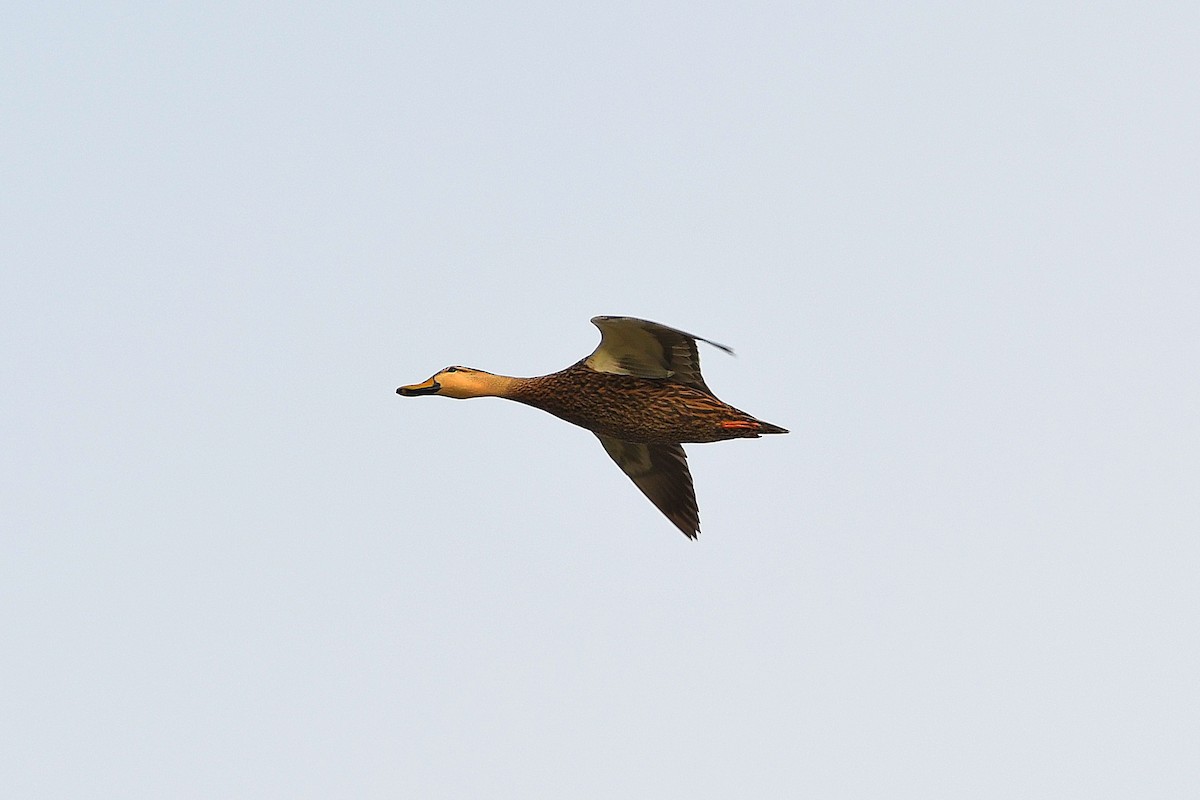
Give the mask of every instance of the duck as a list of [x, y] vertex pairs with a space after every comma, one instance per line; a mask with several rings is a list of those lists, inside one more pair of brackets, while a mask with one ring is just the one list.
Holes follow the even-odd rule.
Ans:
[[702, 342], [732, 355], [732, 348], [659, 323], [627, 316], [596, 316], [590, 320], [600, 330], [601, 342], [588, 356], [558, 372], [536, 377], [513, 377], [457, 365], [445, 367], [423, 382], [398, 387], [397, 394], [407, 397], [434, 395], [458, 399], [499, 397], [534, 407], [594, 433], [609, 456], [651, 502], [689, 539], [696, 539], [700, 531], [699, 512], [683, 443], [704, 443], [788, 433], [786, 429], [761, 420], [718, 399], [702, 378], [697, 342]]

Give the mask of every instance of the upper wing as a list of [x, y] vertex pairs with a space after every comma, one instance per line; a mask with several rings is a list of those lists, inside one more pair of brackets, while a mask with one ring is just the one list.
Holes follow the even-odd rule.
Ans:
[[649, 378], [666, 378], [711, 393], [701, 375], [696, 341], [702, 341], [732, 354], [732, 348], [663, 325], [630, 317], [598, 316], [590, 320], [601, 330], [602, 342], [584, 362], [588, 367], [596, 371], [631, 375]]
[[658, 509], [688, 537], [694, 539], [699, 534], [699, 515], [691, 478], [683, 448], [677, 444], [650, 444], [634, 443], [596, 434], [608, 454]]

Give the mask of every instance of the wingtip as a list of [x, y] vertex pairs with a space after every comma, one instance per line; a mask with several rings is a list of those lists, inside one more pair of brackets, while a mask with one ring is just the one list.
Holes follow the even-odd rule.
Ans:
[[736, 357], [736, 353], [732, 347], [709, 340], [705, 339], [699, 339], [723, 351], [731, 356]]

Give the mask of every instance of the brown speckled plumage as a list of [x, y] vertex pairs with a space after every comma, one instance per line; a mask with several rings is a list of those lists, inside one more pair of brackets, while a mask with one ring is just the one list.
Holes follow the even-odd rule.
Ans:
[[727, 347], [660, 324], [627, 317], [596, 317], [592, 321], [602, 332], [602, 343], [586, 358], [559, 372], [532, 378], [506, 377], [464, 367], [447, 367], [423, 383], [400, 387], [396, 392], [406, 396], [437, 394], [459, 398], [498, 396], [533, 406], [593, 432], [610, 456], [648, 498], [687, 536], [694, 539], [699, 531], [699, 514], [682, 443], [702, 443], [788, 432], [784, 429], [757, 419], [719, 400], [706, 385], [700, 372], [696, 341], [703, 341], [731, 353]]
[[[648, 378], [592, 371], [582, 360], [564, 370], [544, 376], [524, 380], [507, 398], [538, 408], [596, 433], [634, 443], [706, 443], [735, 438], [758, 438], [761, 433], [783, 432], [775, 426], [765, 423], [723, 402], [710, 393], [666, 379]], [[740, 421], [760, 428], [725, 428], [722, 422]]]

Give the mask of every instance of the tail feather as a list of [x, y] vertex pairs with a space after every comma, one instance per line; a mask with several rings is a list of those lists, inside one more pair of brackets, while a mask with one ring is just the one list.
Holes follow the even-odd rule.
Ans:
[[761, 434], [786, 434], [790, 432], [787, 429], [759, 420], [759, 428], [757, 432]]

